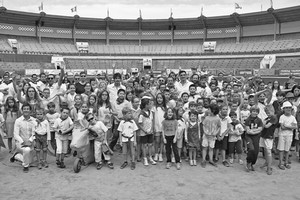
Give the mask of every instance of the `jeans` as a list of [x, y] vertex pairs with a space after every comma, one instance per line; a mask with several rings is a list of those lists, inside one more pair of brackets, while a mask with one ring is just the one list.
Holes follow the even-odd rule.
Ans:
[[114, 123], [113, 126], [112, 131], [112, 135], [113, 133], [112, 139], [109, 145], [110, 149], [113, 150], [118, 141], [119, 137], [119, 133], [117, 129], [118, 129], [119, 123], [118, 124]]
[[260, 134], [252, 135], [246, 134], [245, 138], [247, 143], [247, 147], [248, 151], [246, 161], [247, 159], [247, 163], [251, 163], [253, 166], [256, 163], [259, 151], [259, 146]]
[[180, 161], [180, 159], [177, 148], [177, 142], [173, 143], [174, 137], [175, 136], [165, 136], [166, 140], [166, 152], [167, 162], [171, 162], [171, 148], [172, 148], [174, 155], [176, 163], [179, 163]]

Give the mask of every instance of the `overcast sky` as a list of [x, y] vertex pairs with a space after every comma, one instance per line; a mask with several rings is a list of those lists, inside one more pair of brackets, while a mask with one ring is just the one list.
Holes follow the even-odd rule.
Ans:
[[[139, 10], [141, 10], [143, 19], [165, 19], [170, 17], [171, 9], [173, 13], [173, 18], [181, 18], [198, 17], [201, 13], [201, 8], [203, 5], [203, 14], [206, 16], [213, 16], [228, 15], [234, 13], [234, 3], [238, 3], [242, 8], [235, 11], [241, 14], [245, 13], [261, 11], [261, 8], [266, 11], [270, 6], [270, 0], [168, 0], [97, 0], [43, 0], [44, 13], [51, 14], [73, 16], [75, 13], [70, 12], [72, 7], [77, 6], [77, 14], [82, 17], [103, 18], [107, 17], [107, 10], [109, 10], [109, 16], [112, 18], [125, 19], [135, 19], [139, 17]], [[34, 0], [0, 0], [7, 9], [14, 10], [39, 13], [38, 7], [42, 1]], [[273, 5], [275, 9], [300, 5], [299, 0], [273, 0]]]

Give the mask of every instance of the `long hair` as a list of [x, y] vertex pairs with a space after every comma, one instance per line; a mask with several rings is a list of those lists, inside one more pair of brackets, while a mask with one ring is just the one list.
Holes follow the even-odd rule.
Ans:
[[[177, 119], [175, 110], [171, 108], [167, 108], [167, 109], [164, 115], [164, 119], [166, 120], [173, 120]], [[171, 110], [173, 114], [172, 118], [170, 119], [168, 117], [168, 111]]]
[[[19, 110], [18, 104], [17, 103], [15, 99], [11, 96], [7, 97], [7, 98], [4, 106], [6, 115], [8, 112], [9, 111], [14, 112], [18, 112]], [[10, 100], [13, 101], [14, 105], [11, 107], [9, 106], [9, 102]]]
[[[162, 93], [158, 93], [156, 96], [155, 100], [155, 104], [156, 108], [160, 106], [162, 109], [163, 110], [167, 109], [166, 108], [166, 102], [165, 97]], [[161, 96], [163, 100], [162, 104], [159, 105], [157, 100], [158, 96]]]
[[38, 101], [39, 103], [40, 101], [40, 99], [38, 94], [35, 88], [31, 86], [27, 89], [26, 93], [25, 98], [28, 103], [30, 101], [29, 97], [28, 92], [30, 89], [33, 89], [35, 94], [34, 95], [34, 99]]
[[276, 81], [273, 81], [272, 86], [272, 91], [275, 90], [275, 89], [279, 91], [280, 89], [280, 84], [278, 80], [277, 83], [278, 81], [278, 86], [279, 87], [275, 88], [274, 83]]
[[[100, 92], [98, 96], [98, 100], [97, 103], [99, 107], [102, 107], [105, 102], [106, 108], [111, 108], [110, 98], [109, 94], [107, 90], [104, 90]], [[102, 100], [102, 95], [103, 93], [107, 93], [107, 98], [104, 102], [104, 100]]]

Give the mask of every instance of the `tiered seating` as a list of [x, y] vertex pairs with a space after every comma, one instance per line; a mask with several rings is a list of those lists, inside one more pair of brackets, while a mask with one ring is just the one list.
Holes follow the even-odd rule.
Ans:
[[276, 61], [274, 65], [273, 64], [273, 68], [278, 69], [299, 69], [300, 65], [300, 57], [287, 57], [283, 58], [276, 58]]

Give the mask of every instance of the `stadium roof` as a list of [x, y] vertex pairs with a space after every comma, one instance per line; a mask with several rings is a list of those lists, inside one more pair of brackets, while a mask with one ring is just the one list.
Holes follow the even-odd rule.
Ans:
[[139, 23], [141, 23], [141, 28], [144, 30], [169, 30], [171, 25], [175, 26], [177, 30], [185, 30], [209, 28], [207, 29], [233, 27], [237, 25], [246, 26], [251, 26], [274, 23], [274, 18], [280, 23], [295, 21], [299, 21], [300, 17], [300, 6], [296, 6], [294, 7], [284, 8], [275, 10], [271, 8], [266, 11], [241, 14], [234, 13], [231, 15], [212, 17], [208, 17], [202, 16], [194, 18], [186, 18], [152, 19], [134, 19], [90, 18], [84, 18], [77, 15], [73, 17], [54, 15], [49, 15], [43, 12], [41, 13], [33, 13], [9, 10], [4, 7], [0, 7], [0, 23], [24, 25], [29, 25], [34, 26], [40, 22], [44, 27], [72, 28], [74, 25], [79, 29], [105, 30], [107, 23], [108, 23], [111, 30], [139, 30]]

